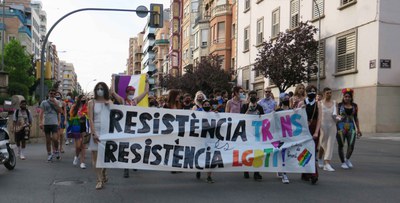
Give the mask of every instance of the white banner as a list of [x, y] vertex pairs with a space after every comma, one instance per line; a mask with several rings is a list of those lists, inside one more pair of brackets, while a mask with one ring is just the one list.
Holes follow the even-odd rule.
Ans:
[[108, 115], [101, 118], [102, 129], [98, 151], [97, 167], [104, 168], [128, 168], [169, 171], [211, 171], [215, 172], [240, 171], [311, 173], [315, 172], [315, 145], [308, 129], [307, 116], [304, 109], [278, 112], [261, 116], [240, 114], [203, 112], [197, 111], [136, 107], [117, 105], [110, 105], [102, 115]]

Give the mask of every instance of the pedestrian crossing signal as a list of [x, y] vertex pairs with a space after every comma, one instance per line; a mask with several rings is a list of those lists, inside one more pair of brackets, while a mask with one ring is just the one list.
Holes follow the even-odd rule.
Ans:
[[163, 4], [150, 4], [150, 16], [149, 27], [154, 28], [162, 28], [163, 26]]

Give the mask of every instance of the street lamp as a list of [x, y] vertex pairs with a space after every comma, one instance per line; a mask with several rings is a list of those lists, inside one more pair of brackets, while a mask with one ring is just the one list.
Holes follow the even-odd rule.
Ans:
[[1, 60], [0, 80], [0, 96], [5, 96], [7, 95], [8, 79], [8, 73], [4, 71], [5, 67], [4, 62], [4, 48], [5, 28], [6, 30], [5, 21], [5, 0], [2, 0], [2, 26], [1, 41], [2, 45]]
[[318, 13], [318, 46], [317, 65], [318, 63], [317, 72], [317, 91], [320, 91], [320, 56], [321, 48], [320, 50], [321, 42], [321, 14], [319, 6], [316, 0], [313, 0], [313, 1], [316, 6]]

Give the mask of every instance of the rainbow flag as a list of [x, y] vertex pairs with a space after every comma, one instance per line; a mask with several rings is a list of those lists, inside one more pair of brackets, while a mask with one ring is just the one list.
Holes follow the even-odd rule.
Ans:
[[300, 166], [304, 167], [310, 160], [312, 156], [312, 154], [306, 149], [304, 149], [298, 157], [297, 159], [299, 163]]
[[[119, 95], [124, 98], [126, 98], [126, 93], [125, 91], [127, 86], [132, 86], [136, 89], [134, 97], [135, 96], [136, 97], [144, 92], [145, 88], [145, 86], [146, 74], [142, 74], [140, 75], [115, 75], [114, 78], [114, 91]], [[144, 107], [148, 107], [148, 95], [146, 95], [138, 104], [138, 106]]]

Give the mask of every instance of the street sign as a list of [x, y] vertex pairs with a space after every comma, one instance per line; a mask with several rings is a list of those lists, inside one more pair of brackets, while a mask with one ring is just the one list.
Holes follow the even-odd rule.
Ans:
[[391, 68], [391, 59], [381, 59], [380, 62], [380, 68]]
[[138, 17], [143, 18], [147, 16], [148, 15], [148, 11], [147, 7], [146, 7], [142, 5], [140, 6], [138, 6], [136, 10], [136, 13]]

